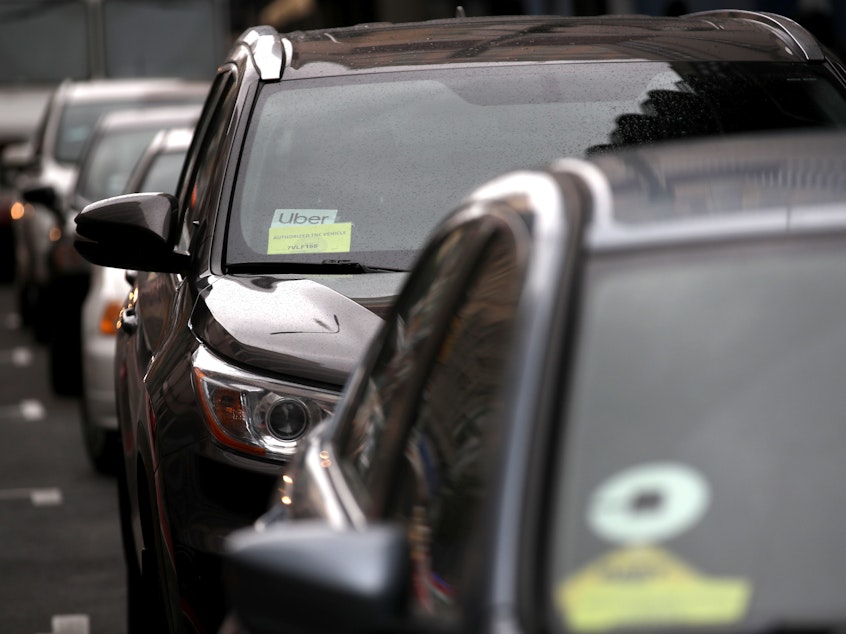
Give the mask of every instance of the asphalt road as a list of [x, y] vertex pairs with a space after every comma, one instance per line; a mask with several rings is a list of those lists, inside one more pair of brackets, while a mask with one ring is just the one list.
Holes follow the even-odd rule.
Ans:
[[88, 464], [82, 444], [77, 400], [53, 397], [48, 383], [46, 348], [35, 343], [30, 333], [19, 326], [12, 289], [8, 282], [0, 282], [0, 485], [0, 634], [123, 634], [125, 630], [125, 578], [118, 519], [115, 479], [97, 474]]

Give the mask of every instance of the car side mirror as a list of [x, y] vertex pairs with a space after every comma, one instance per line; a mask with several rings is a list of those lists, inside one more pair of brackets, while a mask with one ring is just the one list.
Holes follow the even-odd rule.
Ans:
[[31, 143], [27, 142], [11, 143], [4, 147], [0, 158], [0, 162], [3, 171], [8, 179], [12, 180], [14, 176], [20, 173], [34, 168], [37, 162], [33, 148]]
[[78, 252], [87, 260], [97, 265], [146, 271], [167, 272], [182, 272], [188, 267], [189, 255], [174, 251], [178, 237], [177, 221], [178, 201], [173, 195], [162, 193], [140, 193], [113, 197], [89, 204], [75, 216], [76, 230], [74, 244]]
[[363, 530], [337, 530], [320, 521], [293, 520], [270, 526], [262, 531], [243, 529], [229, 535], [224, 563], [224, 584], [238, 620], [248, 631], [257, 634], [285, 631], [342, 633], [347, 632], [392, 631], [402, 617], [409, 593], [410, 563], [406, 531], [399, 525], [374, 526]]
[[60, 196], [54, 187], [50, 185], [38, 185], [24, 188], [20, 193], [24, 201], [33, 204], [37, 204], [44, 207], [57, 217], [60, 226], [64, 226], [64, 219], [61, 212], [60, 203]]

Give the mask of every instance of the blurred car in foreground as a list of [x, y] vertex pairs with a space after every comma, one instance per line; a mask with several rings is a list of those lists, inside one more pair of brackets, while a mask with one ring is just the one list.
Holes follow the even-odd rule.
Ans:
[[[117, 468], [122, 465], [115, 400], [114, 375], [116, 335], [120, 311], [131, 288], [129, 280], [133, 279], [134, 272], [114, 268], [91, 265], [90, 278], [81, 313], [82, 390], [80, 399], [81, 421], [86, 453], [93, 467], [99, 471], [110, 474], [118, 473]], [[169, 127], [158, 131], [131, 172], [124, 193], [143, 191], [174, 192], [194, 129], [183, 127]]]
[[[111, 111], [101, 116], [92, 133], [81, 156], [75, 184], [58, 211], [67, 223], [50, 242], [47, 255], [49, 273], [41, 306], [51, 317], [49, 327], [49, 372], [50, 384], [55, 393], [62, 395], [78, 395], [82, 392], [81, 309], [90, 283], [91, 265], [78, 254], [73, 246], [74, 218], [85, 206], [95, 201], [125, 193], [132, 170], [154, 138], [163, 128], [193, 126], [200, 114], [201, 104]], [[177, 165], [173, 181], [178, 178], [181, 165]], [[54, 196], [48, 187], [48, 200]]]
[[20, 314], [25, 324], [33, 326], [39, 340], [47, 341], [56, 318], [42, 302], [46, 298], [51, 278], [51, 244], [60, 238], [67, 222], [63, 210], [67, 209], [67, 197], [74, 186], [83, 152], [96, 123], [103, 114], [120, 109], [202, 103], [209, 87], [208, 81], [172, 79], [133, 79], [126, 80], [65, 81], [54, 91], [33, 139], [29, 164], [15, 180], [16, 196], [25, 204], [25, 213], [13, 223], [16, 254], [15, 281]]
[[799, 26], [778, 17], [719, 11], [683, 19], [504, 17], [373, 25], [283, 34], [264, 26], [245, 32], [220, 68], [196, 130], [177, 195], [137, 194], [94, 203], [77, 216], [77, 250], [95, 264], [140, 271], [117, 332], [115, 385], [125, 476], [118, 484], [125, 502], [122, 520], [135, 544], [128, 564], [131, 631], [214, 631], [226, 613], [219, 572], [223, 540], [232, 530], [252, 523], [265, 509], [281, 467], [296, 451], [302, 435], [329, 412], [430, 231], [448, 210], [480, 183], [513, 168], [670, 137], [736, 133], [753, 129], [846, 126], [846, 99], [839, 68]]
[[237, 616], [226, 632], [672, 632], [763, 631], [774, 624], [815, 623], [843, 617], [841, 593], [846, 567], [841, 545], [846, 399], [840, 380], [846, 370], [846, 135], [801, 136], [692, 141], [623, 151], [591, 160], [563, 159], [547, 170], [514, 172], [482, 186], [435, 231], [387, 320], [349, 382], [332, 418], [314, 429], [280, 481], [275, 505], [257, 525], [231, 534], [225, 579]]

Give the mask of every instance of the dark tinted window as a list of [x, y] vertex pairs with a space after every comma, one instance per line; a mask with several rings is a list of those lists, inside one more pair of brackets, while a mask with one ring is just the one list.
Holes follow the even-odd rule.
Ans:
[[235, 74], [231, 71], [217, 76], [212, 87], [207, 104], [196, 127], [196, 133], [189, 149], [184, 168], [188, 171], [183, 175], [187, 179], [184, 188], [180, 182], [184, 217], [180, 218], [183, 229], [180, 240], [180, 247], [187, 251], [195, 228], [193, 222], [205, 207], [216, 213], [219, 192], [215, 185], [215, 178], [220, 176], [226, 163], [227, 157], [224, 147], [227, 137], [236, 102], [238, 91]]
[[557, 629], [579, 632], [635, 629], [652, 632], [665, 627], [754, 631], [783, 624], [843, 622], [845, 614], [840, 590], [846, 582], [846, 565], [841, 528], [846, 518], [846, 491], [841, 484], [846, 473], [846, 393], [841, 382], [846, 373], [846, 265], [843, 239], [819, 239], [798, 244], [771, 243], [642, 255], [601, 256], [589, 265], [564, 439], [551, 537], [555, 552], [549, 597], [555, 597]]

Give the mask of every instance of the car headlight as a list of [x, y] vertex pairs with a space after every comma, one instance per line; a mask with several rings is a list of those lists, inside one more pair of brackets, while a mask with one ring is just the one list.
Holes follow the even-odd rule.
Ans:
[[339, 397], [338, 393], [271, 379], [250, 373], [230, 365], [214, 356], [201, 346], [193, 356], [193, 370], [194, 380], [208, 426], [215, 438], [225, 445], [238, 451], [274, 458], [288, 458], [295, 452], [300, 438], [315, 424], [330, 415]]

